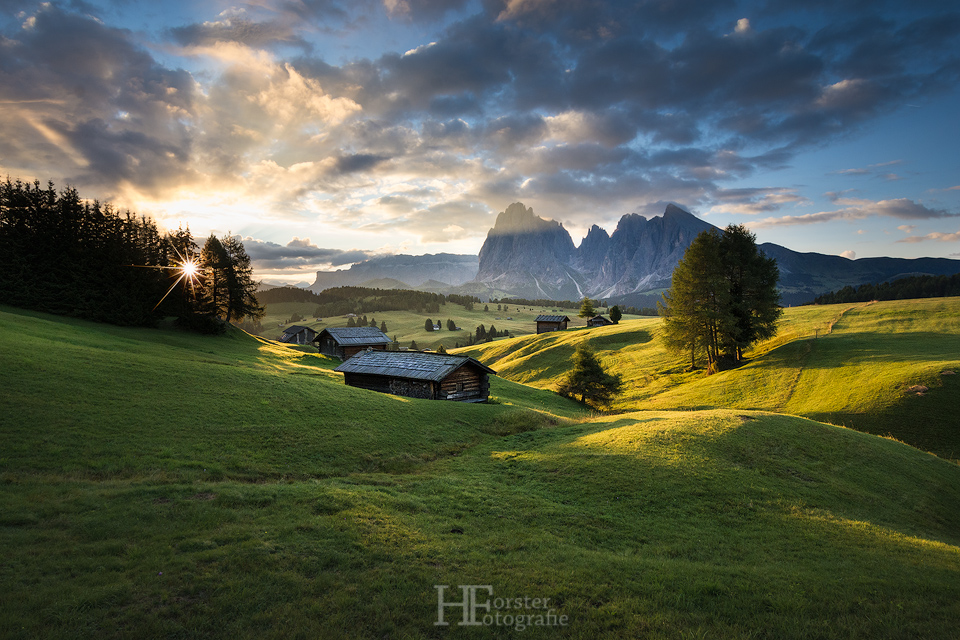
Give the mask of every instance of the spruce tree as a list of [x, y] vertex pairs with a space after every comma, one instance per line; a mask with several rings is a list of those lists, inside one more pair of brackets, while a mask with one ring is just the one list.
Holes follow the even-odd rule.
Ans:
[[610, 309], [609, 314], [611, 320], [614, 324], [618, 324], [622, 317], [622, 313], [619, 306], [615, 305]]
[[585, 318], [589, 318], [594, 317], [597, 313], [592, 301], [588, 297], [584, 297], [581, 302], [579, 313], [579, 317]]
[[607, 374], [603, 369], [599, 359], [585, 342], [579, 344], [573, 356], [573, 367], [568, 375], [559, 385], [558, 394], [576, 399], [579, 395], [579, 401], [598, 408], [604, 408], [610, 404], [614, 396], [620, 393], [622, 386], [622, 379], [620, 375]]

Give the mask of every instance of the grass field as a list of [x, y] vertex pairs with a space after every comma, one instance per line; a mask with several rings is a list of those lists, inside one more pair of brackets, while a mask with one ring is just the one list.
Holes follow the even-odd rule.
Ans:
[[[958, 390], [945, 368], [958, 368], [958, 299], [789, 309], [779, 338], [756, 348], [745, 367], [705, 378], [658, 348], [656, 319], [636, 319], [611, 327], [495, 341], [473, 351], [511, 380], [493, 378], [493, 404], [465, 405], [398, 398], [345, 387], [331, 359], [236, 332], [212, 339], [174, 331], [119, 328], [0, 307], [0, 434], [0, 545], [0, 638], [510, 638], [955, 638], [960, 609], [960, 466], [900, 442], [809, 419], [891, 421], [908, 414], [914, 437], [949, 423]], [[618, 413], [597, 416], [547, 390], [562, 372], [562, 360], [580, 340], [590, 340], [608, 365], [630, 378], [629, 396]], [[459, 627], [460, 609], [445, 609], [449, 627], [437, 626], [437, 585], [449, 585], [444, 601], [459, 599], [459, 585], [490, 585], [496, 598], [526, 601], [522, 608], [491, 610], [502, 626]], [[906, 391], [915, 381], [931, 388], [923, 397]], [[554, 626], [534, 625], [551, 608]]]
[[[368, 320], [376, 319], [377, 323], [386, 322], [387, 334], [403, 347], [409, 347], [412, 340], [416, 341], [418, 348], [435, 350], [442, 343], [446, 349], [451, 349], [458, 343], [465, 345], [470, 334], [482, 323], [487, 330], [494, 326], [499, 331], [508, 330], [513, 337], [536, 333], [535, 317], [542, 314], [565, 315], [571, 319], [569, 327], [586, 327], [586, 320], [577, 316], [577, 311], [557, 308], [507, 305], [510, 311], [496, 311], [496, 304], [488, 306], [490, 311], [484, 311], [484, 304], [476, 304], [473, 310], [467, 311], [462, 305], [447, 303], [441, 306], [439, 314], [402, 311], [370, 312], [365, 314]], [[347, 316], [324, 318], [318, 323], [312, 315], [317, 306], [312, 303], [276, 303], [266, 305], [266, 314], [262, 322], [264, 338], [278, 340], [284, 331], [281, 326], [297, 313], [306, 319], [294, 324], [310, 327], [318, 332], [327, 327], [346, 327], [348, 320]], [[442, 326], [441, 332], [428, 332], [423, 328], [427, 318]], [[447, 319], [452, 319], [463, 331], [447, 331]], [[624, 316], [628, 319], [639, 316]]]
[[[960, 382], [956, 375], [940, 375], [946, 371], [960, 372], [960, 298], [933, 299], [787, 308], [777, 337], [748, 351], [746, 365], [708, 377], [701, 371], [689, 371], [689, 362], [666, 351], [659, 340], [659, 319], [626, 320], [613, 327], [573, 330], [481, 345], [463, 351], [481, 359], [507, 378], [543, 389], [554, 389], [566, 372], [566, 365], [577, 344], [586, 340], [597, 352], [607, 369], [624, 377], [625, 390], [613, 407], [618, 410], [647, 409], [683, 410], [722, 407], [764, 410], [803, 416], [895, 438], [950, 459], [960, 459], [960, 431], [954, 407], [960, 406]], [[909, 390], [917, 385], [930, 389], [922, 396]]]

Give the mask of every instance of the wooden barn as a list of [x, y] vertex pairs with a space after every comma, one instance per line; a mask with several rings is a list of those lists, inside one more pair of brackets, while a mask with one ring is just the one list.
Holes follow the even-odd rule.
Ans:
[[537, 334], [545, 333], [552, 331], [565, 330], [570, 320], [567, 316], [540, 315], [536, 318]]
[[317, 344], [320, 353], [338, 358], [345, 361], [361, 351], [371, 349], [385, 351], [388, 344], [392, 344], [392, 340], [376, 327], [343, 327], [341, 328], [327, 328], [320, 332], [314, 340]]
[[612, 321], [602, 315], [599, 314], [587, 320], [587, 327], [596, 327], [612, 325], [614, 324]]
[[299, 344], [303, 345], [312, 343], [316, 339], [317, 334], [314, 330], [308, 327], [297, 325], [293, 325], [284, 329], [283, 333], [279, 341], [283, 343], [295, 344]]
[[489, 395], [489, 375], [496, 375], [493, 370], [471, 357], [417, 352], [369, 351], [360, 352], [334, 370], [343, 373], [347, 385], [390, 394], [416, 398], [470, 402], [486, 402]]

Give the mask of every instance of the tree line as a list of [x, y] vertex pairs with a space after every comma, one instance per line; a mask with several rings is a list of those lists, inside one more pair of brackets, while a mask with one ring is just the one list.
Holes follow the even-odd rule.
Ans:
[[43, 188], [39, 181], [26, 183], [8, 178], [0, 184], [0, 298], [8, 305], [122, 325], [151, 326], [164, 316], [177, 316], [183, 325], [202, 330], [222, 330], [224, 322], [263, 316], [256, 298], [250, 260], [237, 237], [209, 237], [201, 251], [187, 229], [162, 234], [153, 220], [127, 211], [120, 213], [108, 203], [84, 200], [73, 187], [57, 190], [51, 181]]
[[414, 290], [398, 289], [385, 289], [351, 286], [345, 286], [327, 289], [319, 293], [295, 287], [280, 287], [260, 292], [259, 297], [264, 303], [297, 302], [308, 302], [318, 304], [313, 315], [319, 318], [351, 314], [362, 315], [368, 312], [387, 311], [409, 311], [417, 313], [439, 313], [440, 307], [449, 302], [464, 305], [479, 303], [480, 299], [474, 296], [446, 295]]
[[879, 284], [864, 284], [857, 286], [847, 286], [837, 291], [826, 293], [816, 297], [811, 304], [828, 304], [892, 300], [924, 298], [960, 296], [960, 273], [949, 276], [943, 275], [937, 276], [929, 275], [911, 276]]

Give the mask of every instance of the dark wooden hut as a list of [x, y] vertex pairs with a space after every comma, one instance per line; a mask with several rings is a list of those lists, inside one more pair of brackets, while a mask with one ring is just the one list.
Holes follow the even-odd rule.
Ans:
[[489, 395], [489, 375], [496, 375], [493, 370], [471, 357], [417, 352], [369, 351], [359, 353], [334, 369], [343, 373], [346, 385], [392, 394], [416, 398], [470, 402], [485, 402]]
[[596, 327], [612, 325], [614, 324], [612, 321], [602, 315], [597, 315], [587, 320], [587, 327]]
[[313, 342], [317, 335], [316, 331], [308, 327], [297, 325], [293, 325], [284, 329], [283, 333], [279, 341], [283, 343], [296, 344], [309, 344]]
[[342, 327], [340, 328], [326, 328], [317, 335], [315, 339], [320, 353], [338, 358], [345, 361], [361, 351], [371, 349], [385, 351], [388, 344], [392, 344], [392, 340], [376, 327]]
[[567, 325], [570, 320], [567, 316], [551, 315], [540, 315], [536, 318], [537, 334], [539, 334], [547, 332], [567, 329]]

